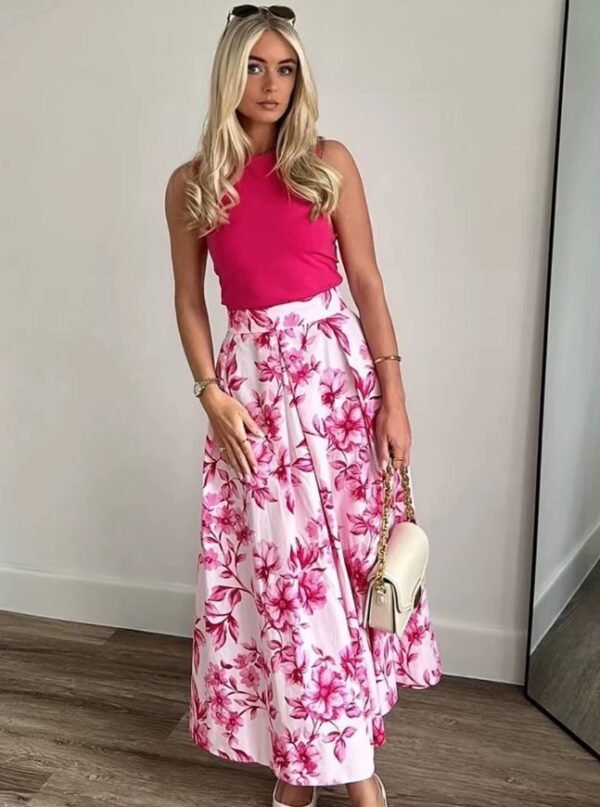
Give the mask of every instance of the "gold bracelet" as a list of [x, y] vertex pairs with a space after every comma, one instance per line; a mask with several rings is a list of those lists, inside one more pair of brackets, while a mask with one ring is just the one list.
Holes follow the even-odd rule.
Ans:
[[391, 355], [386, 355], [380, 356], [374, 359], [374, 364], [378, 364], [376, 363], [386, 360], [395, 360], [399, 362], [401, 361], [401, 356], [396, 354], [389, 354]]

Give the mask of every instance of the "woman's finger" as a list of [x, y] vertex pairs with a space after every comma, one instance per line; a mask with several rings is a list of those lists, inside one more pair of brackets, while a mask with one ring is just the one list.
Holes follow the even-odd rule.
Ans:
[[241, 475], [242, 471], [236, 449], [234, 440], [228, 440], [226, 444], [226, 449], [227, 459], [230, 465], [237, 473]]
[[249, 444], [241, 442], [247, 438], [235, 436], [228, 442], [229, 454], [232, 458], [236, 471], [246, 479], [249, 475], [250, 471], [243, 446], [247, 446]]
[[249, 464], [253, 472], [256, 472], [258, 465], [256, 458], [252, 449], [250, 441], [246, 438], [242, 443], [242, 449]]
[[410, 449], [408, 445], [392, 442], [390, 445], [390, 453], [393, 458], [393, 463], [395, 467], [400, 467], [400, 465], [409, 466]]

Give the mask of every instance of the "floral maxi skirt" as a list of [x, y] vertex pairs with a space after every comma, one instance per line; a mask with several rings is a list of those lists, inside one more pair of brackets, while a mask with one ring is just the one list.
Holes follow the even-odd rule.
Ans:
[[[440, 657], [429, 613], [426, 587], [402, 637], [361, 626], [368, 579], [375, 565], [382, 514], [384, 472], [375, 452], [374, 425], [381, 398], [377, 377], [360, 320], [334, 287], [310, 298], [259, 309], [228, 309], [228, 327], [214, 366], [226, 392], [244, 405], [266, 436], [247, 435], [259, 467], [245, 480], [222, 459], [209, 421], [203, 457], [200, 532], [188, 732], [196, 745], [225, 759], [266, 764], [281, 779], [292, 784], [333, 785], [369, 778], [374, 771], [374, 748], [385, 743], [384, 715], [396, 704], [399, 687], [418, 690], [435, 685], [442, 676]], [[391, 521], [404, 518], [400, 470], [394, 471]]]

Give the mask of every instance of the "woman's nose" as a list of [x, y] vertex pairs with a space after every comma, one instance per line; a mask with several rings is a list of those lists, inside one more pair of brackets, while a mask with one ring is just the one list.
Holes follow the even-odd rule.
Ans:
[[277, 82], [276, 77], [271, 75], [267, 75], [265, 79], [264, 85], [264, 89], [271, 92], [276, 90]]

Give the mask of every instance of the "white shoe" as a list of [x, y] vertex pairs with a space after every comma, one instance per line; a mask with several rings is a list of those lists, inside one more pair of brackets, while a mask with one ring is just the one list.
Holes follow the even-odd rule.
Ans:
[[[286, 805], [280, 802], [276, 799], [276, 795], [277, 789], [279, 782], [277, 782], [274, 789], [273, 794], [272, 807], [289, 807], [289, 805]], [[316, 807], [317, 802], [318, 798], [318, 788], [313, 786], [313, 793], [311, 801], [304, 807]], [[387, 807], [387, 805], [384, 806]]]
[[380, 788], [383, 799], [383, 807], [388, 807], [387, 797], [385, 789], [383, 784], [377, 773], [374, 773], [374, 776]]

